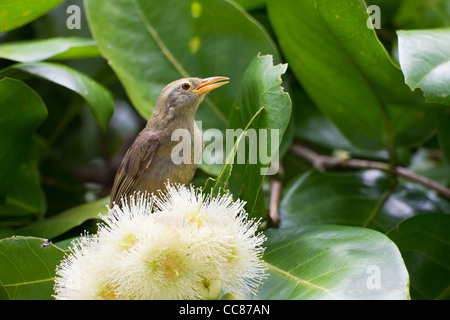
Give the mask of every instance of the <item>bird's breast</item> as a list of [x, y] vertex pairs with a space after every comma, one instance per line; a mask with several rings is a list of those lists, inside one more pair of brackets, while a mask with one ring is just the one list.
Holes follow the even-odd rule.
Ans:
[[145, 170], [142, 177], [136, 186], [136, 190], [145, 190], [149, 192], [157, 193], [157, 190], [165, 190], [165, 184], [168, 180], [173, 184], [189, 184], [191, 181], [201, 160], [203, 145], [203, 141], [201, 133], [198, 127], [195, 125], [179, 131], [178, 133], [164, 139], [154, 156], [149, 167]]

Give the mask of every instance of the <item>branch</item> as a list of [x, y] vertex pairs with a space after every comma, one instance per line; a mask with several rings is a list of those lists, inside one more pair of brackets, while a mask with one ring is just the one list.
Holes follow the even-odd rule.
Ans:
[[271, 184], [270, 197], [270, 203], [269, 210], [270, 216], [274, 224], [276, 225], [280, 222], [279, 215], [279, 202], [282, 184], [279, 180], [274, 179]]
[[[391, 171], [389, 164], [382, 162], [372, 161], [357, 159], [348, 159], [342, 160], [329, 156], [320, 154], [298, 143], [294, 143], [290, 149], [297, 155], [311, 162], [315, 168], [320, 171], [324, 171], [327, 169], [337, 167], [359, 169], [375, 169], [388, 172]], [[434, 190], [443, 196], [450, 199], [450, 189], [423, 176], [417, 174], [409, 170], [402, 167], [396, 166], [392, 172], [396, 175], [415, 182]]]

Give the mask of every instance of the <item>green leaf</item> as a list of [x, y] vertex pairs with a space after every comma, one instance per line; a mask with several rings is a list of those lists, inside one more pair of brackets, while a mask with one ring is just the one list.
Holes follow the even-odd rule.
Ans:
[[37, 134], [33, 134], [30, 144], [23, 161], [20, 165], [14, 179], [9, 186], [9, 191], [4, 204], [0, 206], [0, 217], [6, 220], [15, 219], [16, 223], [20, 219], [26, 220], [32, 218], [40, 218], [45, 214], [47, 207], [46, 195], [42, 189], [41, 182], [41, 175], [39, 171], [40, 161], [48, 150], [47, 142]]
[[416, 214], [424, 212], [441, 212], [444, 208], [450, 210], [445, 200], [440, 199], [432, 192], [419, 187], [414, 184], [402, 182], [394, 192], [391, 188], [391, 183], [388, 174], [377, 170], [364, 170], [366, 171], [343, 172], [325, 172], [311, 171], [301, 176], [286, 188], [280, 204], [280, 226], [301, 226], [307, 224], [334, 224], [369, 227], [385, 233], [401, 221]]
[[396, 146], [405, 146], [422, 141], [433, 133], [434, 120], [432, 112], [425, 108], [421, 97], [411, 92], [404, 83], [402, 73], [396, 67], [377, 37], [375, 32], [367, 27], [368, 16], [364, 2], [359, 0], [307, 0], [303, 1], [289, 0], [269, 0], [267, 4], [269, 17], [285, 57], [296, 77], [314, 102], [320, 109], [356, 147], [370, 151], [376, 151], [386, 148], [392, 149]]
[[251, 119], [247, 126], [237, 138], [234, 144], [233, 150], [231, 150], [227, 155], [224, 164], [216, 179], [208, 178], [203, 188], [203, 192], [205, 196], [209, 195], [212, 197], [217, 197], [220, 191], [224, 192], [233, 168], [233, 161], [241, 141], [241, 140], [245, 135], [249, 127], [257, 116], [260, 114], [263, 109], [262, 107]]
[[3, 299], [20, 300], [46, 300], [52, 298], [55, 273], [56, 267], [64, 255], [64, 251], [43, 239], [28, 237], [13, 237], [0, 240], [0, 295]]
[[266, 243], [266, 249], [263, 259], [268, 264], [269, 276], [259, 288], [257, 298], [282, 300], [289, 299], [315, 300], [320, 299], [335, 299], [339, 300], [350, 299], [409, 299], [409, 277], [400, 253], [394, 243], [382, 234], [370, 229], [354, 227], [327, 225], [312, 225], [299, 227], [275, 229], [264, 232], [268, 239]]
[[99, 51], [95, 42], [91, 39], [75, 37], [67, 37], [63, 38], [55, 38], [43, 40], [32, 40], [7, 43], [0, 45], [0, 58], [12, 60], [20, 62], [34, 62], [49, 59], [73, 59], [95, 57], [99, 56]]
[[21, 163], [27, 154], [30, 143], [31, 135], [47, 116], [47, 110], [45, 105], [39, 95], [25, 84], [18, 80], [7, 78], [0, 79], [0, 188], [0, 203], [10, 190], [11, 184], [15, 181], [17, 172]]
[[0, 33], [6, 32], [22, 26], [30, 22], [43, 15], [64, 1], [65, 0], [23, 0], [19, 1], [15, 0], [2, 0], [0, 11]]
[[85, 0], [85, 7], [91, 31], [102, 53], [118, 76], [134, 106], [145, 119], [149, 118], [163, 87], [173, 80], [190, 76], [202, 77], [217, 76], [226, 76], [231, 79], [230, 83], [207, 98], [198, 111], [197, 119], [203, 121], [203, 128], [226, 128], [228, 116], [238, 91], [243, 73], [248, 65], [258, 52], [278, 56], [277, 49], [265, 30], [249, 15], [233, 2], [218, 0], [196, 0], [192, 1], [164, 0], [153, 1], [139, 0]]
[[91, 78], [80, 72], [64, 65], [47, 62], [36, 62], [32, 63], [19, 63], [1, 71], [1, 73], [8, 75], [18, 71], [24, 72], [55, 83], [67, 88], [81, 95], [88, 103], [93, 114], [102, 128], [106, 130], [114, 111], [114, 100], [112, 94], [102, 85]]
[[13, 182], [11, 183], [10, 190], [7, 196], [5, 204], [0, 207], [0, 217], [12, 217], [17, 218], [21, 216], [29, 217], [30, 215], [37, 216], [42, 216], [47, 209], [45, 195], [40, 184], [40, 175], [37, 163], [29, 162], [21, 164]]
[[357, 158], [367, 158], [387, 161], [387, 156], [385, 151], [369, 152], [354, 147], [349, 140], [345, 138], [336, 126], [326, 117], [322, 113], [299, 86], [293, 86], [290, 91], [290, 95], [292, 99], [294, 108], [293, 107], [294, 134], [296, 138], [310, 145], [329, 150], [343, 150], [347, 151]]
[[403, 30], [397, 31], [398, 37], [398, 42], [399, 60], [401, 68], [405, 76], [405, 81], [412, 90], [419, 88], [424, 92], [425, 97], [428, 102], [450, 105], [450, 29], [445, 29], [420, 30], [406, 31]]
[[450, 299], [450, 271], [449, 267], [450, 263], [450, 215], [446, 214], [422, 214], [405, 220], [387, 234], [395, 243], [398, 247], [400, 251], [411, 276], [411, 295], [413, 299]]
[[274, 175], [278, 172], [279, 148], [285, 132], [288, 126], [291, 114], [291, 101], [288, 93], [283, 91], [281, 76], [286, 72], [287, 64], [281, 64], [274, 66], [272, 57], [268, 55], [262, 56], [258, 55], [252, 62], [245, 73], [237, 102], [233, 110], [230, 122], [230, 128], [238, 130], [244, 127], [259, 108], [264, 107], [263, 111], [251, 126], [252, 134], [248, 133], [247, 143], [242, 143], [238, 149], [234, 167], [229, 182], [229, 188], [234, 197], [247, 201], [246, 210], [251, 214], [256, 203], [264, 178], [266, 174]]
[[52, 239], [80, 225], [84, 222], [91, 219], [98, 219], [100, 214], [105, 214], [109, 211], [106, 206], [109, 202], [109, 197], [105, 197], [90, 203], [80, 205], [69, 209], [58, 214], [45, 219], [38, 220], [27, 226], [18, 229], [16, 233], [23, 235], [28, 235]]

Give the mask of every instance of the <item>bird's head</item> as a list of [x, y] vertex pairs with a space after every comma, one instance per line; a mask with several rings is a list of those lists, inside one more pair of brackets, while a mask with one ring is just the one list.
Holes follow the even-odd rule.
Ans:
[[175, 115], [189, 114], [194, 115], [205, 96], [210, 91], [228, 83], [229, 78], [218, 76], [216, 77], [211, 77], [202, 79], [194, 77], [179, 79], [168, 84], [163, 90], [159, 97], [155, 111], [160, 114]]

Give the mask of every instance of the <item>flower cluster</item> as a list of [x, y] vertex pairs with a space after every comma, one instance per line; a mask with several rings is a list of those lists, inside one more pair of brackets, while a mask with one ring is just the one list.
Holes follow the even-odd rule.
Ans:
[[258, 286], [265, 276], [265, 265], [262, 260], [264, 236], [257, 232], [259, 221], [249, 220], [242, 201], [233, 202], [231, 196], [225, 195], [215, 198], [205, 197], [192, 187], [167, 185], [167, 192], [157, 197], [149, 197], [145, 194], [136, 194], [127, 201], [122, 200], [122, 207], [115, 205], [106, 216], [101, 216], [103, 223], [99, 224], [98, 234], [92, 236], [86, 235], [74, 243], [69, 255], [58, 265], [55, 283], [55, 299], [216, 299], [227, 292], [240, 297], [255, 293]]

